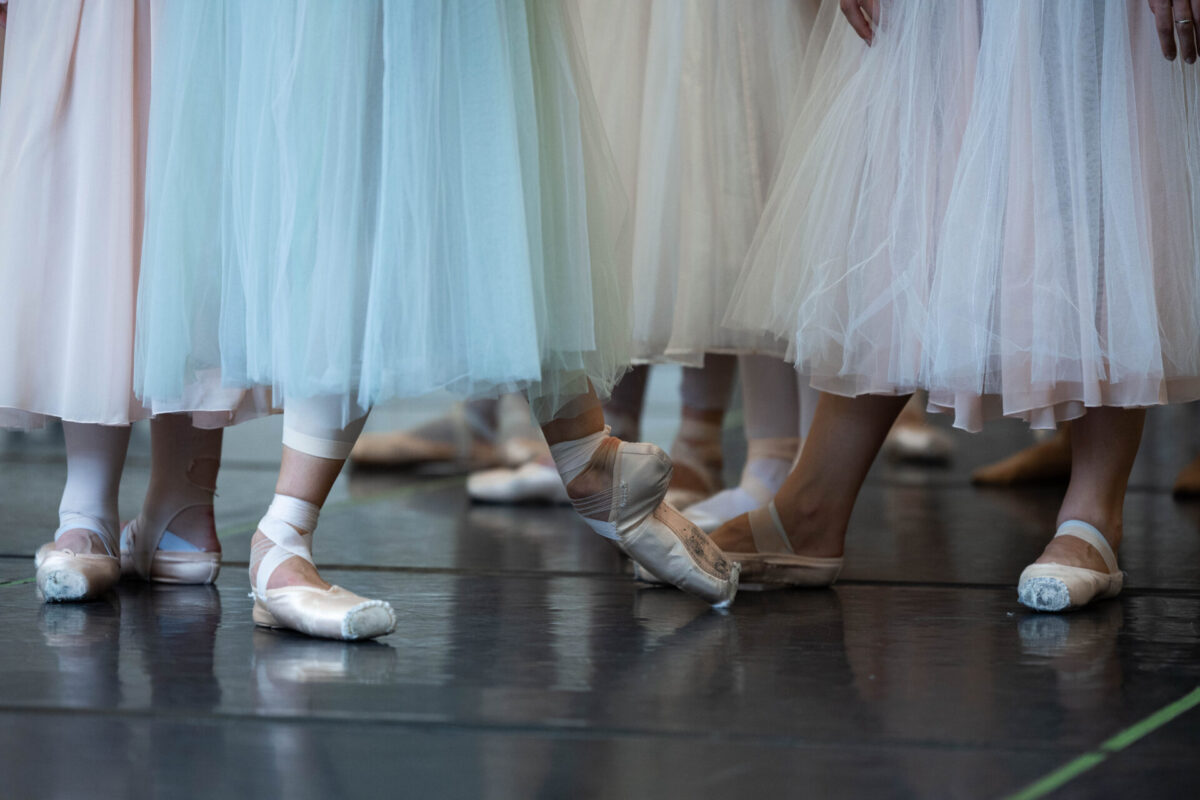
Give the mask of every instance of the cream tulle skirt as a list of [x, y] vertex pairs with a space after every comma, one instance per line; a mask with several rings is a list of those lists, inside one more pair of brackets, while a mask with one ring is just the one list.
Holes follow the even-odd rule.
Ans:
[[[82, 423], [125, 424], [151, 414], [133, 395], [135, 309], [142, 230], [143, 184], [150, 69], [152, 3], [147, 0], [11, 0], [0, 97], [0, 319], [0, 427], [34, 428], [52, 417]], [[199, 426], [218, 426], [266, 410], [266, 396], [222, 387], [210, 375], [185, 384], [175, 400], [156, 410], [209, 412], [194, 416]]]
[[626, 203], [583, 72], [574, 7], [538, 0], [449, 0], [445, 2], [253, 2], [206, 0], [166, 5], [157, 33], [148, 166], [147, 223], [138, 314], [136, 385], [151, 402], [173, 402], [197, 375], [214, 369], [228, 386], [269, 385], [280, 399], [333, 395], [359, 407], [445, 389], [467, 396], [528, 388], [542, 417], [586, 390], [589, 378], [603, 395], [630, 359], [620, 245]]
[[846, 395], [929, 390], [931, 406], [954, 412], [956, 425], [974, 430], [989, 416], [1018, 416], [1041, 428], [1080, 415], [1087, 406], [1146, 406], [1200, 398], [1200, 69], [1162, 59], [1151, 14], [1141, 0], [982, 0], [885, 0], [876, 44], [867, 49], [845, 24], [836, 25], [822, 53], [809, 99], [795, 120], [776, 186], [729, 309], [728, 323], [789, 338], [791, 356], [819, 389]]
[[699, 364], [706, 352], [784, 352], [786, 343], [771, 335], [731, 330], [722, 325], [727, 304], [770, 190], [793, 101], [803, 85], [806, 45], [816, 17], [817, 0], [579, 0], [593, 85], [624, 182], [633, 198], [633, 331], [638, 359]]

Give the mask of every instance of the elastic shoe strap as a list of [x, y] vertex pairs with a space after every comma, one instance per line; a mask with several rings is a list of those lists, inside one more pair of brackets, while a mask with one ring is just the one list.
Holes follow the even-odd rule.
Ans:
[[1109, 544], [1100, 531], [1088, 523], [1078, 520], [1068, 520], [1061, 524], [1055, 534], [1055, 538], [1062, 536], [1072, 536], [1086, 542], [1101, 555], [1110, 573], [1118, 572], [1118, 565], [1116, 557]]
[[556, 466], [563, 480], [564, 484], [568, 484], [583, 471], [589, 464], [593, 455], [605, 438], [609, 436], [611, 428], [606, 425], [603, 430], [578, 439], [570, 440], [551, 445], [550, 450]]
[[104, 546], [109, 556], [116, 556], [119, 552], [119, 544], [117, 534], [103, 521], [91, 516], [76, 512], [66, 511], [59, 514], [59, 525], [54, 534], [55, 542], [65, 533], [72, 530], [85, 530], [97, 534]]
[[749, 513], [748, 518], [756, 550], [759, 554], [777, 554], [782, 553], [795, 554], [773, 500], [766, 505]]

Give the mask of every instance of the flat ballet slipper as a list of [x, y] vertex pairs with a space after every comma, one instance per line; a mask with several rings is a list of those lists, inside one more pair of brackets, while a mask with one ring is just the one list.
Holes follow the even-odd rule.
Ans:
[[795, 554], [772, 499], [767, 505], [747, 514], [756, 549], [755, 552], [728, 552], [728, 557], [742, 564], [742, 583], [748, 589], [762, 589], [831, 586], [840, 574], [844, 558], [813, 557]]
[[1077, 520], [1068, 520], [1059, 527], [1054, 537], [1073, 536], [1086, 542], [1102, 556], [1109, 571], [1101, 572], [1085, 568], [1054, 563], [1028, 565], [1020, 576], [1018, 587], [1018, 599], [1024, 605], [1037, 611], [1058, 612], [1081, 608], [1098, 599], [1117, 597], [1123, 586], [1124, 573], [1119, 570], [1115, 554], [1103, 536], [1093, 525]]

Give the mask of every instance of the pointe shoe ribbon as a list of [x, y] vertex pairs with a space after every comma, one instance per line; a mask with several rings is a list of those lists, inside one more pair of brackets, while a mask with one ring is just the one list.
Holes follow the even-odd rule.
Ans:
[[765, 506], [748, 513], [748, 520], [755, 547], [754, 553], [728, 553], [730, 558], [742, 563], [742, 582], [748, 587], [826, 587], [832, 585], [840, 574], [844, 559], [840, 557], [815, 557], [796, 554], [783, 525], [774, 501], [770, 500]]
[[1018, 587], [1018, 599], [1024, 605], [1038, 611], [1063, 611], [1082, 607], [1097, 599], [1111, 598], [1119, 594], [1123, 586], [1124, 573], [1119, 569], [1117, 559], [1106, 539], [1094, 526], [1079, 520], [1067, 520], [1058, 529], [1054, 537], [1071, 536], [1083, 540], [1101, 555], [1107, 568], [1107, 573], [1080, 567], [1054, 563], [1030, 564], [1021, 574]]
[[313, 565], [311, 542], [319, 511], [318, 506], [286, 495], [276, 495], [267, 513], [257, 526], [270, 543], [251, 556], [258, 567], [252, 587], [254, 599], [253, 620], [259, 626], [289, 629], [315, 637], [350, 641], [374, 638], [393, 632], [397, 623], [390, 603], [364, 598], [338, 586], [322, 589], [310, 586], [290, 586], [268, 589], [270, 578], [277, 568], [292, 557], [298, 557]]
[[726, 558], [710, 539], [664, 500], [672, 473], [671, 461], [665, 452], [653, 444], [620, 442], [613, 464], [611, 489], [572, 501], [577, 510], [597, 533], [613, 540], [637, 563], [662, 581], [695, 595], [717, 607], [728, 607], [737, 593], [739, 567]]
[[114, 586], [120, 578], [120, 565], [113, 535], [94, 519], [78, 514], [65, 515], [55, 535], [55, 540], [68, 530], [86, 530], [96, 534], [105, 547], [105, 553], [77, 553], [71, 550], [56, 550], [54, 543], [46, 543], [35, 553], [36, 582], [46, 602], [70, 602], [94, 599]]

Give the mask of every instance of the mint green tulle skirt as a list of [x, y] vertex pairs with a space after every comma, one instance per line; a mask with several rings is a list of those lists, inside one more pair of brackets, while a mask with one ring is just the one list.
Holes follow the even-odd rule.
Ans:
[[629, 362], [628, 260], [622, 240], [626, 203], [585, 78], [574, 8], [542, 0], [364, 0], [352, 3], [244, 0], [162, 3], [156, 19], [147, 169], [146, 214], [136, 336], [135, 389], [149, 406], [177, 404], [193, 383], [217, 373], [228, 386], [270, 386], [276, 400], [333, 395], [359, 407], [445, 389], [467, 397], [526, 389], [544, 419], [592, 386], [603, 396]]

